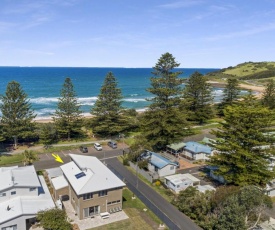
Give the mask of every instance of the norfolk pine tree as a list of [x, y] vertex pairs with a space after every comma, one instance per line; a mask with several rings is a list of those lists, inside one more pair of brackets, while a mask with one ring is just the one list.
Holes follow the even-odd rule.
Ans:
[[223, 91], [223, 98], [221, 102], [218, 106], [218, 114], [223, 116], [223, 110], [226, 106], [230, 105], [237, 100], [240, 93], [240, 89], [238, 87], [239, 83], [237, 79], [227, 79], [227, 83]]
[[184, 115], [185, 114], [179, 111], [180, 97], [182, 89], [181, 86], [184, 80], [178, 77], [182, 72], [172, 70], [180, 65], [170, 53], [165, 53], [159, 58], [157, 64], [153, 67], [154, 71], [151, 73], [154, 75], [151, 79], [151, 87], [146, 90], [155, 96], [151, 99], [150, 98], [151, 103], [148, 110], [144, 113], [141, 120], [142, 132], [149, 143], [155, 148], [162, 148], [169, 144], [179, 141], [183, 137], [187, 135], [188, 129], [187, 123]]
[[57, 108], [55, 112], [53, 117], [58, 133], [61, 137], [64, 136], [69, 140], [70, 140], [71, 136], [76, 133], [81, 133], [82, 119], [80, 108], [80, 106], [77, 101], [76, 95], [72, 82], [70, 78], [66, 78], [62, 88], [61, 91], [61, 96], [58, 100]]
[[213, 117], [213, 113], [211, 105], [213, 98], [211, 91], [211, 86], [207, 83], [207, 79], [203, 75], [198, 72], [194, 72], [190, 77], [186, 83], [185, 90], [184, 88], [183, 95], [183, 107], [187, 112], [188, 116], [188, 120], [195, 121], [199, 122], [200, 124], [204, 123], [207, 119], [209, 119]]
[[100, 93], [94, 107], [91, 110], [91, 114], [95, 116], [92, 123], [93, 132], [104, 136], [113, 135], [117, 135], [125, 129], [125, 122], [124, 118], [122, 114], [123, 107], [121, 106], [122, 102], [122, 95], [121, 90], [117, 86], [117, 81], [115, 77], [112, 72], [108, 72], [106, 76], [103, 84], [100, 90]]
[[13, 81], [8, 83], [5, 94], [1, 96], [1, 101], [0, 108], [2, 113], [1, 124], [3, 127], [3, 131], [5, 138], [14, 138], [14, 147], [17, 148], [18, 141], [18, 137], [23, 138], [33, 137], [34, 130], [35, 128], [35, 124], [33, 120], [36, 116], [34, 114], [28, 99], [27, 100], [27, 95], [23, 90], [21, 86], [18, 82]]
[[227, 83], [224, 89], [223, 94], [223, 98], [222, 103], [225, 105], [230, 105], [235, 101], [237, 100], [240, 93], [240, 89], [238, 88], [239, 84], [238, 80], [236, 79], [227, 79]]
[[[264, 135], [263, 133], [270, 125], [274, 118], [271, 112], [268, 108], [262, 106], [257, 102], [255, 97], [250, 94], [241, 101], [237, 102], [231, 106], [227, 106], [224, 111], [224, 118], [225, 122], [221, 123], [221, 127], [212, 133], [217, 137], [215, 144], [215, 148], [219, 153], [211, 157], [209, 164], [218, 167], [218, 169], [215, 173], [224, 177], [227, 182], [233, 184], [241, 186], [246, 185], [256, 185], [265, 186], [267, 182], [273, 179], [275, 175], [274, 170], [269, 170], [270, 159], [275, 154], [271, 146], [274, 140]], [[270, 148], [259, 147], [261, 146], [270, 146]]]
[[275, 107], [275, 82], [272, 78], [271, 80], [269, 80], [266, 86], [265, 90], [263, 94], [262, 103], [263, 105], [269, 107], [267, 108], [274, 109]]

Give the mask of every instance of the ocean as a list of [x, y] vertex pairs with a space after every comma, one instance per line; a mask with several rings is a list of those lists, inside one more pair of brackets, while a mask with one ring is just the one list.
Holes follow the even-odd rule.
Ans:
[[[151, 73], [153, 69], [149, 68], [94, 68], [72, 67], [0, 67], [0, 94], [3, 95], [5, 93], [7, 84], [11, 81], [16, 81], [20, 83], [23, 89], [27, 94], [33, 109], [37, 115], [37, 119], [49, 119], [55, 111], [62, 86], [66, 77], [70, 77], [73, 83], [83, 114], [88, 115], [97, 98], [105, 77], [107, 73], [111, 71], [117, 79], [119, 88], [121, 88], [123, 96], [123, 106], [127, 108], [133, 108], [137, 110], [143, 110], [151, 103], [145, 100], [153, 96], [145, 90], [150, 86], [150, 81]], [[219, 69], [202, 69], [181, 68], [176, 69], [184, 73], [179, 77], [188, 78], [193, 72], [197, 71], [203, 74], [214, 71]], [[214, 88], [213, 93], [216, 101], [220, 101], [222, 94], [222, 88]]]

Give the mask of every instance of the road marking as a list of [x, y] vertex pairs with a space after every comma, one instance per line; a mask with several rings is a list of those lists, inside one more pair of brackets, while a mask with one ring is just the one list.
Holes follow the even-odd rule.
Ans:
[[66, 158], [67, 154], [65, 154], [62, 150], [61, 152]]

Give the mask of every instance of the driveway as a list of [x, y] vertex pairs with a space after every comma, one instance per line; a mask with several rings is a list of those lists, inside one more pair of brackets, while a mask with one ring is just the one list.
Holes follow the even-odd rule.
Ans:
[[139, 179], [122, 165], [116, 158], [112, 158], [107, 160], [106, 161], [108, 167], [119, 177], [124, 180], [127, 186], [135, 195], [165, 223], [170, 229], [177, 230], [195, 230], [200, 229], [192, 220], [182, 213], [175, 207], [166, 200], [160, 195], [147, 185]]

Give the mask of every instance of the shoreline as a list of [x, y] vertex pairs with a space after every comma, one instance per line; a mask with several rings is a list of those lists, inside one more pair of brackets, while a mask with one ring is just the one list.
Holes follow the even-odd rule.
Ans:
[[[242, 83], [238, 85], [240, 89], [251, 90], [257, 93], [255, 96], [259, 99], [261, 98], [265, 89], [266, 88], [262, 86], [252, 85]], [[44, 118], [39, 117], [34, 119], [34, 121], [38, 123], [52, 123], [53, 121], [54, 120], [50, 117], [46, 117]], [[210, 81], [206, 81], [212, 86], [217, 87], [224, 88], [226, 84], [225, 82]], [[82, 115], [84, 119], [88, 119], [93, 117], [94, 116], [88, 113], [83, 113]], [[138, 109], [137, 112], [140, 113], [144, 112], [147, 109], [143, 108], [145, 109]]]

